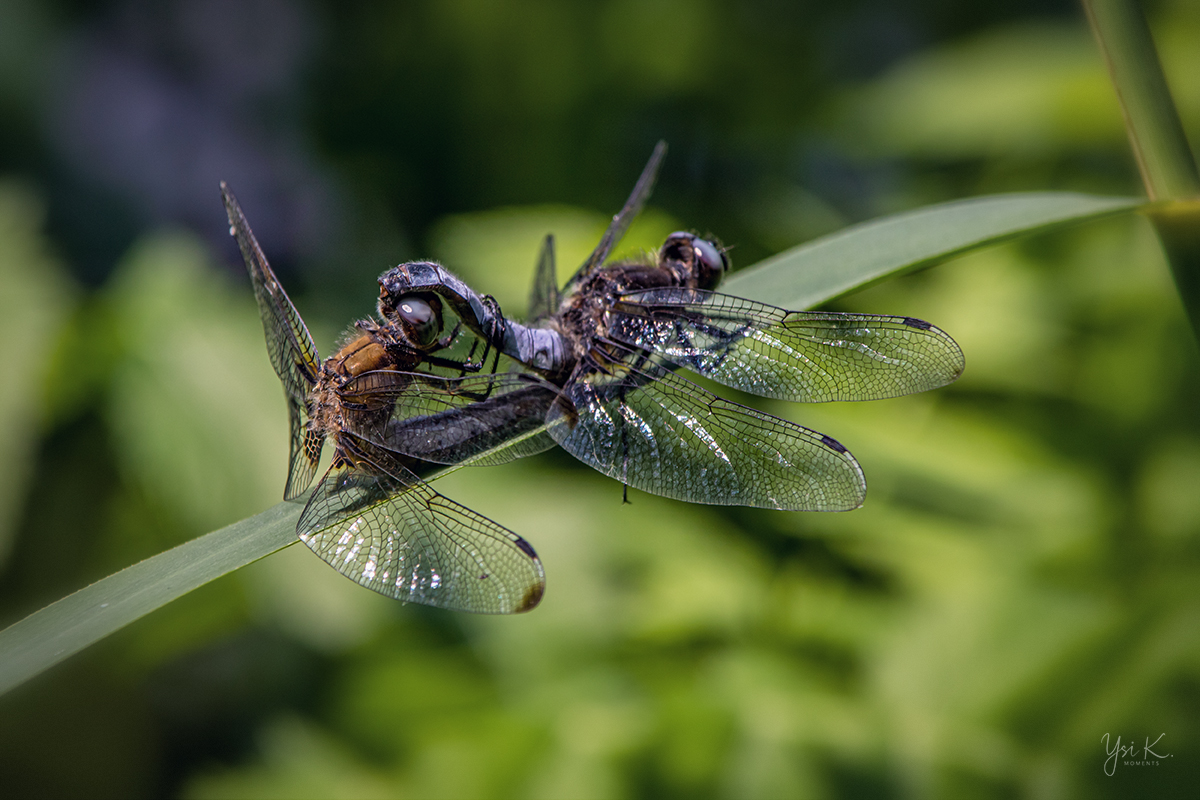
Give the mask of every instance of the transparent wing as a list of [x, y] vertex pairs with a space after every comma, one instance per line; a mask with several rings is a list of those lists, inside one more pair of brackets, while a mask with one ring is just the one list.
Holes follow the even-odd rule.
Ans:
[[650, 195], [667, 148], [665, 141], [659, 141], [624, 206], [614, 217], [598, 245], [589, 257], [569, 281], [565, 290], [568, 294], [576, 285], [594, 269], [602, 265], [622, 238], [630, 225], [641, 211]]
[[558, 310], [561, 298], [557, 282], [554, 235], [547, 235], [540, 252], [529, 304], [529, 322], [536, 322], [549, 317]]
[[221, 189], [231, 226], [231, 233], [237, 240], [253, 284], [263, 323], [271, 362], [289, 395], [302, 403], [307, 399], [309, 389], [315, 382], [320, 367], [318, 351], [305, 325], [270, 267], [235, 198], [227, 186], [222, 182]]
[[859, 465], [846, 449], [832, 438], [756, 410], [721, 399], [658, 364], [647, 362], [636, 368], [618, 364], [619, 376], [595, 371], [578, 375], [562, 392], [567, 402], [556, 403], [547, 416], [550, 434], [568, 452], [604, 474], [650, 493], [697, 503], [750, 506], [786, 510], [840, 511], [859, 507], [865, 496], [865, 481]]
[[308, 429], [306, 422], [308, 415], [305, 407], [289, 395], [287, 399], [289, 418], [290, 441], [289, 448], [289, 471], [284, 496], [284, 500], [294, 500], [304, 495], [311, 486], [320, 462], [325, 437]]
[[379, 593], [404, 601], [468, 612], [498, 614], [528, 611], [540, 601], [545, 589], [544, 570], [532, 546], [520, 536], [435, 492], [406, 468], [400, 460], [359, 438], [347, 434], [343, 443], [364, 468], [332, 467], [318, 484], [298, 523], [298, 537], [327, 563], [356, 582]]
[[965, 367], [961, 349], [948, 334], [927, 322], [909, 317], [789, 311], [737, 297], [689, 289], [655, 289], [625, 295], [609, 314], [608, 335], [622, 342], [651, 351], [718, 382], [758, 395], [802, 402], [851, 401], [893, 397], [940, 387], [954, 381]]
[[419, 373], [380, 370], [363, 374], [348, 382], [341, 390], [345, 417], [353, 432], [390, 451], [440, 464], [494, 465], [541, 452], [556, 445], [545, 431], [545, 418], [559, 391], [554, 386], [531, 374], [507, 373], [448, 378]]
[[307, 328], [271, 268], [234, 196], [223, 181], [220, 186], [231, 227], [229, 232], [236, 238], [252, 282], [264, 329], [269, 357], [287, 395], [291, 436], [289, 476], [285, 493], [285, 499], [293, 499], [304, 493], [311, 484], [320, 458], [322, 438], [307, 432], [305, 423], [307, 419], [306, 404], [310, 388], [315, 384], [320, 366], [318, 351]]

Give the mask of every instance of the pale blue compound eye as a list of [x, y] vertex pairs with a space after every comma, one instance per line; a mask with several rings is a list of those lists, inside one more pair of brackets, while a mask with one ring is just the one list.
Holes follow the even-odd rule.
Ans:
[[706, 270], [721, 273], [728, 270], [729, 264], [724, 252], [720, 251], [715, 245], [708, 241], [697, 237], [693, 241], [698, 261]]
[[416, 297], [405, 297], [400, 300], [396, 307], [397, 314], [404, 324], [405, 331], [414, 343], [422, 345], [430, 344], [436, 339], [439, 329], [437, 318], [431, 306], [425, 301]]

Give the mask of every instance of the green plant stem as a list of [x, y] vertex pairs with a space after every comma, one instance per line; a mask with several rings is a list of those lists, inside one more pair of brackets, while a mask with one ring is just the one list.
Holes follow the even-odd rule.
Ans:
[[1150, 200], [1167, 201], [1146, 211], [1156, 229], [1196, 337], [1200, 341], [1200, 175], [1167, 84], [1147, 21], [1134, 0], [1081, 0], [1104, 57], [1121, 106], [1126, 128]]
[[0, 632], [0, 695], [133, 621], [221, 575], [270, 554], [297, 541], [294, 530], [302, 506], [295, 503], [280, 503], [264, 512], [205, 535], [115, 573], [40, 610]]
[[1150, 200], [1175, 200], [1200, 195], [1200, 177], [1161, 66], [1147, 21], [1134, 0], [1082, 0], [1090, 24], [1103, 54], [1122, 109], [1128, 134]]

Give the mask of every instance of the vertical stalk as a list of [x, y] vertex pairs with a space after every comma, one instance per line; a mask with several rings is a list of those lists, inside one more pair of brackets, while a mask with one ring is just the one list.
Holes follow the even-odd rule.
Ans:
[[1104, 56], [1121, 105], [1128, 133], [1150, 200], [1178, 199], [1200, 195], [1200, 178], [1161, 67], [1148, 24], [1135, 0], [1083, 0], [1090, 24]]
[[1164, 75], [1147, 21], [1135, 0], [1081, 0], [1103, 55], [1122, 108], [1127, 133], [1149, 198], [1156, 201], [1166, 201], [1148, 212], [1162, 243], [1195, 336], [1200, 340], [1200, 176]]

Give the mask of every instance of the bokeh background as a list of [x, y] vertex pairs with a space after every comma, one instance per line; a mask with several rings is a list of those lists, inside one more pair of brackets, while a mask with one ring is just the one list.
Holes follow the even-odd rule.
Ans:
[[[967, 353], [967, 374], [948, 390], [884, 402], [808, 407], [762, 401], [758, 406], [835, 436], [860, 458], [871, 486], [865, 508], [839, 516], [691, 506], [629, 492], [556, 451], [501, 468], [459, 470], [436, 488], [526, 536], [540, 551], [549, 578], [546, 600], [530, 615], [486, 619], [397, 604], [356, 587], [297, 545], [190, 594], [0, 699], [0, 794], [12, 797], [1194, 797], [1200, 782], [1200, 362], [1153, 233], [1141, 218], [1116, 218], [987, 250], [843, 299], [835, 308], [921, 316], [952, 332]], [[285, 410], [242, 265], [227, 233], [216, 182], [227, 179], [324, 353], [352, 318], [371, 312], [376, 275], [399, 260], [436, 256], [515, 315], [523, 309], [540, 237], [556, 232], [564, 271], [589, 251], [660, 137], [672, 146], [658, 188], [625, 248], [654, 247], [666, 231], [685, 227], [722, 238], [738, 267], [856, 221], [941, 200], [1016, 189], [1140, 194], [1117, 105], [1080, 10], [1072, 0], [782, 2], [778, 0], [340, 3], [317, 0], [4, 0], [0, 5], [0, 344], [0, 623], [6, 624], [114, 570], [278, 502], [286, 473]], [[1200, 139], [1200, 3], [1163, 0], [1145, 3], [1191, 142]], [[1105, 768], [1104, 734], [1139, 746], [1158, 737], [1159, 766]]]

